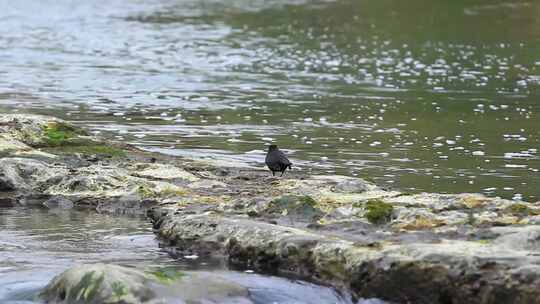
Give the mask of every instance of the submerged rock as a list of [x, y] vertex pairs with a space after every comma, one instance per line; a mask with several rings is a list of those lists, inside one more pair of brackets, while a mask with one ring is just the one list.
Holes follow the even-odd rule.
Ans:
[[182, 272], [172, 269], [159, 269], [144, 272], [140, 270], [109, 264], [91, 264], [74, 266], [55, 277], [44, 289], [39, 296], [47, 303], [76, 303], [99, 304], [104, 303], [115, 304], [138, 303], [191, 303], [195, 304], [230, 303], [246, 304], [251, 303], [247, 289], [235, 283], [213, 276], [209, 273], [203, 272]]

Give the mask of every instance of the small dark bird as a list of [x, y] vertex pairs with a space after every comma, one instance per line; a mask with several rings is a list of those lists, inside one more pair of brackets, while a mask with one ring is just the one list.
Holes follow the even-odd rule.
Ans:
[[275, 177], [275, 172], [281, 172], [282, 177], [287, 168], [291, 169], [292, 164], [283, 152], [278, 149], [277, 145], [270, 145], [265, 159], [266, 164]]

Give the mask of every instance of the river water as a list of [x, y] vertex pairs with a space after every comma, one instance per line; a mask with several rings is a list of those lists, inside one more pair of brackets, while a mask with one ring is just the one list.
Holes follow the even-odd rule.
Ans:
[[[111, 216], [89, 212], [63, 210], [59, 211], [40, 209], [12, 208], [0, 209], [0, 304], [23, 304], [40, 303], [36, 296], [39, 292], [53, 277], [74, 264], [103, 262], [134, 267], [144, 270], [151, 270], [155, 267], [167, 267], [181, 270], [203, 270], [212, 271], [216, 275], [237, 283], [248, 288], [252, 301], [257, 304], [298, 304], [329, 303], [352, 304], [350, 297], [338, 293], [333, 289], [304, 282], [250, 273], [228, 271], [224, 264], [216, 261], [180, 258], [173, 258], [164, 250], [160, 249], [148, 222], [142, 218]], [[373, 299], [361, 300], [357, 304], [383, 304], [383, 302]]]
[[94, 1], [70, 0], [16, 1], [0, 0], [0, 106], [2, 111], [36, 112], [55, 115], [84, 124], [96, 131], [164, 153], [194, 157], [210, 157], [263, 164], [265, 144], [277, 143], [289, 153], [298, 170], [332, 172], [369, 178], [380, 184], [410, 192], [481, 192], [489, 195], [536, 201], [540, 195], [540, 160], [538, 152], [540, 136], [540, 2], [488, 0], [457, 1], [343, 0], [330, 1], [284, 0], [136, 0]]
[[[265, 144], [277, 143], [289, 154], [297, 170], [337, 173], [368, 178], [379, 184], [409, 192], [481, 192], [489, 195], [533, 201], [540, 200], [540, 119], [540, 1], [469, 0], [444, 1], [434, 0], [338, 0], [334, 1], [280, 0], [39, 0], [0, 1], [0, 111], [50, 114], [79, 123], [99, 133], [162, 153], [199, 158], [215, 158], [263, 165]], [[56, 274], [75, 263], [104, 261], [145, 268], [164, 264], [185, 269], [211, 269], [248, 285], [261, 302], [308, 303], [315, 297], [333, 302], [348, 303], [331, 289], [288, 280], [226, 271], [215, 263], [172, 259], [159, 247], [146, 220], [134, 218], [121, 218], [73, 211], [57, 213], [44, 210], [0, 209], [0, 303], [25, 303]]]

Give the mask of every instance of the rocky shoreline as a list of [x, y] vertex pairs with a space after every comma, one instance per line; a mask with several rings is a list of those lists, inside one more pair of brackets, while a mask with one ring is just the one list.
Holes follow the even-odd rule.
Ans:
[[220, 256], [236, 267], [312, 280], [346, 290], [360, 298], [374, 297], [401, 303], [540, 303], [540, 202], [530, 203], [491, 198], [478, 194], [411, 194], [385, 190], [365, 180], [341, 176], [310, 176], [299, 173], [288, 174], [286, 178], [271, 178], [266, 171], [249, 167], [229, 167], [223, 164], [180, 159], [146, 153], [125, 145], [109, 144], [92, 137], [82, 130], [55, 118], [33, 115], [0, 115], [0, 206], [34, 205], [46, 208], [90, 208], [100, 212], [128, 214], [148, 214], [158, 235], [165, 244], [186, 255], [207, 255]]

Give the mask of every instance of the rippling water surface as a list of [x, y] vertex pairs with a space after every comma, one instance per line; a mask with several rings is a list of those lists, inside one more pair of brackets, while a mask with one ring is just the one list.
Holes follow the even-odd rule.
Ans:
[[[40, 303], [36, 296], [39, 292], [53, 277], [74, 264], [103, 262], [117, 264], [151, 271], [155, 267], [170, 267], [182, 270], [212, 270], [215, 275], [244, 286], [249, 290], [250, 297], [255, 304], [275, 303], [280, 304], [304, 304], [319, 303], [352, 304], [350, 299], [329, 288], [304, 282], [254, 274], [228, 271], [222, 263], [214, 261], [171, 258], [166, 252], [160, 249], [147, 221], [141, 218], [110, 216], [94, 213], [64, 210], [58, 211], [37, 209], [13, 208], [6, 209], [0, 208], [0, 304], [25, 304]], [[381, 300], [360, 300], [357, 304], [384, 304]]]
[[90, 126], [93, 130], [164, 153], [202, 157], [215, 157], [262, 164], [265, 144], [273, 142], [285, 148], [299, 169], [367, 177], [378, 183], [408, 191], [477, 192], [532, 201], [540, 200], [540, 118], [540, 2], [533, 1], [474, 0], [470, 1], [386, 0], [287, 1], [237, 0], [57, 1], [0, 1], [0, 106], [3, 111], [33, 112], [57, 115]]

